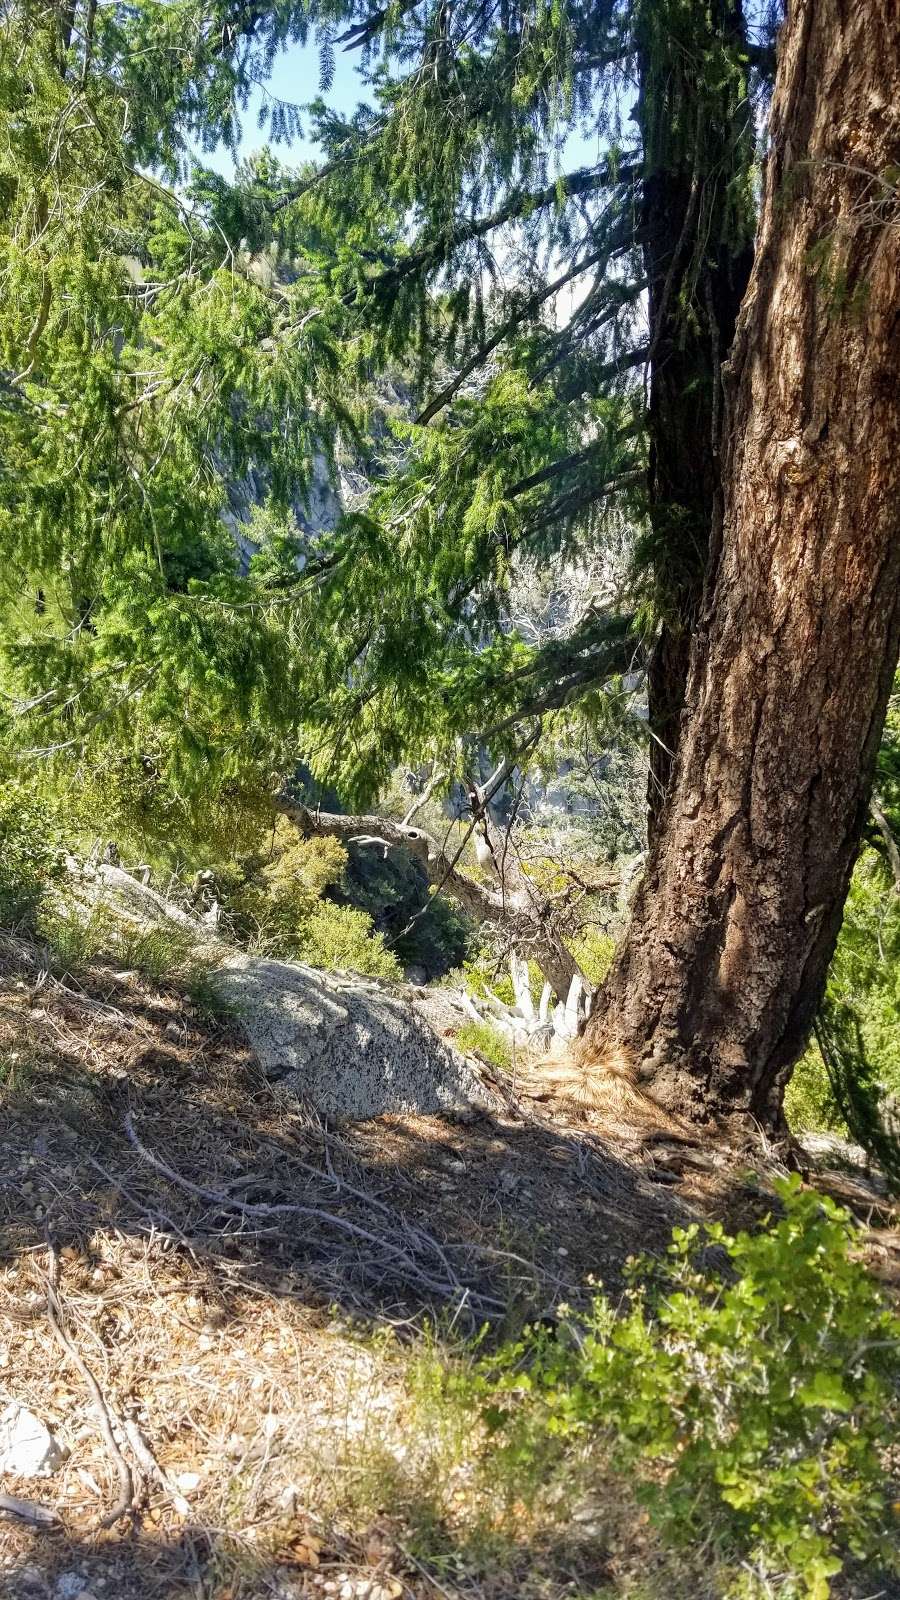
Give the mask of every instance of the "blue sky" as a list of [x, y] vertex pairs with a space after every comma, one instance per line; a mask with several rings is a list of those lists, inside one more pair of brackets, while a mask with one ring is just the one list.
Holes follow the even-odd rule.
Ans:
[[[312, 42], [305, 46], [293, 45], [277, 56], [267, 87], [270, 93], [282, 100], [303, 106], [320, 95], [320, 61], [318, 47]], [[322, 96], [328, 105], [339, 112], [349, 113], [367, 96], [358, 69], [360, 54], [357, 50], [345, 53], [339, 46], [335, 54], [335, 76], [330, 90]], [[270, 142], [267, 127], [259, 129], [258, 115], [266, 94], [258, 88], [253, 93], [243, 117], [239, 156], [246, 157]], [[599, 154], [596, 136], [586, 138], [574, 132], [565, 143], [561, 170], [572, 170], [580, 166], [593, 164]], [[273, 147], [282, 160], [289, 164], [310, 158], [317, 153], [315, 146], [304, 137], [289, 143]], [[203, 163], [226, 175], [233, 173], [234, 163], [227, 149], [220, 147], [213, 154], [197, 152]]]
[[[276, 98], [299, 105], [305, 105], [320, 95], [320, 60], [318, 47], [312, 42], [304, 46], [292, 45], [277, 57], [266, 88]], [[328, 105], [340, 112], [351, 112], [362, 99], [367, 98], [358, 70], [359, 52], [345, 54], [339, 47], [336, 52], [334, 81], [328, 93], [322, 96]], [[258, 116], [265, 99], [265, 91], [255, 89], [243, 117], [239, 156], [246, 157], [270, 142], [268, 127], [259, 128]], [[306, 137], [273, 147], [285, 163], [299, 162], [316, 154], [316, 148]], [[230, 153], [222, 147], [211, 155], [204, 153], [200, 158], [204, 163], [229, 176], [235, 167]]]

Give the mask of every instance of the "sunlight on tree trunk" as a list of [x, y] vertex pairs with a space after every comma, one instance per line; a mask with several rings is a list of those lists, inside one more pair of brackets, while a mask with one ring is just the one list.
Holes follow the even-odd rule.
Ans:
[[741, 1113], [777, 1125], [785, 1082], [804, 1045], [820, 1000], [863, 824], [900, 634], [900, 215], [895, 178], [900, 147], [900, 32], [891, 0], [846, 7], [833, 0], [802, 0], [793, 6], [781, 40], [757, 257], [727, 376], [730, 395], [721, 516], [708, 583], [708, 601], [694, 642], [681, 738], [670, 797], [637, 899], [630, 930], [577, 1053], [586, 1065], [625, 1053], [641, 1086], [662, 1105], [702, 1121], [711, 1114]]

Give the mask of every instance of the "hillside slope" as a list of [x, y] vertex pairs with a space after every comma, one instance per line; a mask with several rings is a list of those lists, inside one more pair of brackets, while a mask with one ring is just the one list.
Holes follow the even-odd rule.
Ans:
[[[4, 1476], [2, 1491], [49, 1508], [53, 1523], [35, 1528], [18, 1515], [0, 1522], [0, 1587], [9, 1600], [147, 1600], [158, 1595], [225, 1600], [321, 1593], [381, 1600], [407, 1595], [543, 1596], [630, 1593], [640, 1570], [700, 1592], [686, 1568], [676, 1580], [621, 1487], [605, 1504], [577, 1508], [581, 1521], [538, 1521], [500, 1505], [479, 1505], [453, 1419], [422, 1412], [424, 1344], [410, 1335], [432, 1323], [450, 1340], [487, 1323], [506, 1333], [586, 1298], [591, 1274], [615, 1292], [630, 1254], [664, 1248], [673, 1223], [696, 1214], [748, 1221], [768, 1207], [765, 1184], [743, 1181], [737, 1168], [651, 1140], [613, 1143], [572, 1108], [519, 1098], [507, 1084], [501, 1113], [466, 1110], [460, 1118], [396, 1117], [334, 1129], [281, 1105], [230, 1019], [207, 1015], [177, 987], [99, 965], [65, 981], [48, 975], [32, 947], [6, 944], [0, 992], [0, 1407], [18, 1401], [51, 1430], [67, 1459], [46, 1482]], [[889, 1234], [874, 1250], [888, 1269]], [[126, 1497], [129, 1513], [103, 1527]]]

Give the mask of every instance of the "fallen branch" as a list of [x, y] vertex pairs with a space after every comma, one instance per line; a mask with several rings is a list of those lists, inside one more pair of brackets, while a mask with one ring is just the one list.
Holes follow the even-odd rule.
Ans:
[[52, 1508], [2, 1492], [0, 1492], [0, 1512], [17, 1518], [35, 1527], [51, 1527], [60, 1525], [61, 1518]]
[[124, 1421], [124, 1431], [136, 1459], [147, 1480], [157, 1482], [171, 1500], [177, 1512], [186, 1518], [190, 1512], [189, 1502], [179, 1492], [157, 1460], [133, 1419], [127, 1417]]
[[440, 1279], [418, 1264], [410, 1254], [400, 1246], [362, 1226], [321, 1207], [285, 1202], [275, 1204], [240, 1201], [224, 1191], [201, 1186], [184, 1177], [146, 1147], [136, 1133], [130, 1112], [124, 1118], [124, 1130], [131, 1145], [144, 1160], [169, 1181], [186, 1192], [244, 1218], [302, 1217], [315, 1219], [375, 1246], [379, 1253], [393, 1257], [392, 1265], [401, 1277], [447, 1299], [465, 1293], [471, 1299], [477, 1298], [482, 1307], [503, 1310], [503, 1303], [492, 1296], [484, 1295], [472, 1296], [454, 1274], [448, 1279]]
[[[75, 1367], [90, 1392], [100, 1431], [116, 1472], [119, 1486], [119, 1494], [113, 1508], [100, 1519], [99, 1528], [110, 1528], [132, 1510], [135, 1501], [136, 1487], [131, 1469], [117, 1443], [110, 1410], [94, 1374], [87, 1365], [65, 1328], [64, 1318], [58, 1295], [60, 1269], [58, 1250], [48, 1237], [48, 1269], [46, 1290], [48, 1322], [62, 1350]], [[120, 1432], [124, 1432], [123, 1425], [119, 1423]]]
[[429, 880], [437, 890], [445, 890], [478, 922], [500, 925], [522, 953], [534, 959], [560, 999], [564, 1001], [579, 968], [554, 928], [533, 888], [524, 879], [511, 887], [498, 881], [497, 887], [473, 879], [457, 868], [462, 846], [452, 856], [431, 834], [404, 821], [377, 815], [344, 815], [313, 810], [283, 793], [276, 799], [276, 808], [307, 837], [330, 835], [350, 843], [378, 843], [389, 848], [403, 849], [421, 864]]

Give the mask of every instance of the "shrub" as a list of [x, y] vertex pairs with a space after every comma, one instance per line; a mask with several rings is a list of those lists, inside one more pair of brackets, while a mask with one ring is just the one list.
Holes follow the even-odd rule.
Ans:
[[582, 929], [579, 935], [571, 941], [572, 954], [590, 984], [596, 986], [603, 982], [609, 971], [615, 952], [615, 941], [610, 935], [603, 932], [596, 926], [590, 925]]
[[56, 813], [65, 818], [66, 832], [75, 854], [88, 854], [99, 837], [115, 840], [123, 860], [150, 864], [162, 878], [173, 871], [188, 877], [199, 868], [215, 867], [218, 875], [224, 864], [257, 849], [272, 827], [271, 797], [266, 782], [255, 774], [224, 780], [205, 769], [203, 785], [171, 783], [172, 740], [149, 728], [139, 751], [104, 747], [102, 759], [49, 762], [40, 776], [41, 791]]
[[389, 938], [401, 966], [422, 965], [430, 977], [441, 976], [465, 959], [472, 934], [471, 924], [459, 908], [443, 895], [433, 893], [424, 869], [416, 859], [401, 850], [385, 851], [351, 844], [342, 884], [347, 900], [370, 914], [377, 929]]
[[46, 887], [63, 872], [63, 858], [57, 825], [50, 809], [39, 801], [22, 782], [5, 780], [0, 785], [0, 923], [11, 925], [32, 924]]
[[[830, 969], [823, 1015], [848, 1014], [858, 1026], [858, 1040], [853, 1052], [880, 1093], [900, 1094], [900, 901], [882, 861], [872, 848], [862, 851], [851, 883], [838, 942]], [[790, 1128], [796, 1132], [831, 1130], [847, 1133], [846, 1118], [818, 1045], [812, 1042], [796, 1068], [785, 1093], [785, 1111]]]
[[785, 1092], [784, 1111], [789, 1126], [793, 1133], [832, 1131], [842, 1133], [847, 1131], [837, 1106], [827, 1070], [817, 1043], [812, 1041], [791, 1075]]
[[260, 942], [274, 953], [300, 959], [320, 968], [351, 970], [371, 977], [400, 978], [401, 966], [382, 935], [374, 932], [371, 916], [365, 910], [323, 898], [327, 890], [341, 886], [348, 859], [346, 848], [331, 835], [307, 840], [284, 818], [279, 818], [273, 831], [269, 858], [252, 866], [247, 881], [230, 897], [229, 908], [247, 925], [252, 925]]
[[254, 926], [265, 940], [294, 939], [300, 926], [317, 907], [326, 889], [340, 882], [347, 862], [347, 852], [340, 842], [329, 836], [314, 840], [305, 838], [283, 818], [278, 818], [271, 835], [270, 847], [265, 857], [253, 860], [247, 865], [245, 879], [231, 898], [230, 907]]
[[527, 1480], [541, 1461], [545, 1471], [598, 1447], [635, 1485], [638, 1496], [671, 1543], [710, 1549], [733, 1576], [730, 1591], [824, 1599], [847, 1557], [897, 1568], [900, 1545], [885, 1460], [900, 1421], [900, 1322], [852, 1251], [854, 1230], [844, 1210], [807, 1190], [794, 1177], [777, 1183], [785, 1214], [760, 1232], [729, 1237], [716, 1226], [705, 1237], [728, 1257], [725, 1278], [699, 1263], [697, 1226], [675, 1231], [668, 1266], [644, 1288], [633, 1288], [621, 1314], [601, 1294], [584, 1320], [563, 1313], [557, 1332], [538, 1327], [482, 1365], [477, 1381], [494, 1449]]
[[[515, 993], [510, 973], [491, 954], [487, 947], [476, 951], [462, 964], [461, 977], [475, 998], [483, 999], [490, 993], [503, 1003], [511, 1007], [515, 1005]], [[534, 964], [529, 963], [529, 977], [533, 993], [536, 985], [540, 993], [540, 973]], [[460, 974], [451, 972], [448, 981], [453, 982], [458, 981]]]
[[398, 961], [391, 950], [387, 948], [383, 934], [373, 933], [371, 916], [356, 907], [324, 902], [298, 927], [294, 949], [298, 957], [312, 965], [327, 969], [353, 971], [362, 975], [386, 978], [400, 978], [402, 974]]
[[138, 970], [152, 981], [159, 982], [173, 976], [181, 976], [192, 969], [196, 962], [196, 940], [191, 932], [171, 923], [161, 923], [147, 926], [122, 925], [116, 930], [113, 947], [115, 955], [125, 968]]
[[[492, 996], [511, 1008], [516, 1006], [516, 996], [508, 964], [508, 954], [501, 959], [493, 955], [488, 945], [484, 945], [473, 953], [463, 964], [460, 971], [450, 974], [448, 981], [455, 983], [464, 982], [475, 998], [483, 999]], [[529, 985], [533, 1001], [537, 1004], [545, 981], [542, 973], [535, 960], [529, 960], [527, 964]]]
[[878, 855], [872, 850], [865, 850], [859, 858], [848, 895], [840, 935], [829, 974], [828, 999], [832, 1005], [851, 1007], [860, 1021], [862, 1047], [877, 1079], [887, 1090], [900, 1093], [900, 900]]
[[111, 954], [119, 931], [106, 906], [98, 904], [89, 912], [68, 903], [61, 897], [49, 897], [36, 917], [35, 930], [45, 946], [51, 969], [61, 976], [72, 975], [101, 956]]
[[70, 906], [60, 897], [55, 897], [40, 909], [35, 928], [44, 945], [51, 970], [61, 977], [77, 977], [79, 972], [96, 961], [113, 962], [118, 968], [136, 971], [155, 984], [174, 983], [198, 1010], [213, 1020], [234, 1014], [234, 1006], [220, 997], [214, 981], [215, 961], [197, 949], [193, 933], [172, 922], [139, 925], [123, 920], [109, 903], [101, 901], [87, 914], [83, 907]]
[[[451, 981], [458, 982], [461, 977], [475, 998], [484, 998], [490, 993], [509, 1006], [515, 1006], [515, 993], [509, 972], [492, 955], [488, 947], [474, 953], [464, 962], [461, 973], [450, 974]], [[580, 932], [566, 941], [578, 965], [589, 982], [595, 986], [601, 983], [609, 970], [615, 951], [615, 940], [594, 925], [586, 925]], [[536, 962], [528, 961], [530, 988], [535, 1004], [541, 994], [545, 979]]]
[[498, 1028], [487, 1022], [478, 1022], [472, 1021], [463, 1024], [457, 1031], [454, 1042], [462, 1052], [476, 1052], [501, 1070], [509, 1070], [512, 1065], [512, 1049], [508, 1037]]

